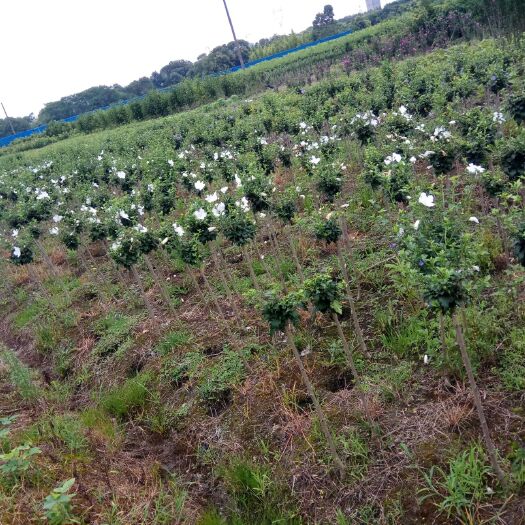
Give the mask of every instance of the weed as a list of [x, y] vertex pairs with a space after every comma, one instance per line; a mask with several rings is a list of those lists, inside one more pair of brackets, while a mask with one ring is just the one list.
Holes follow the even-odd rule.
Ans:
[[172, 351], [178, 348], [186, 345], [190, 343], [192, 339], [192, 335], [183, 330], [179, 330], [168, 333], [156, 346], [155, 351], [161, 355], [166, 355]]
[[71, 502], [76, 493], [69, 493], [69, 491], [75, 483], [75, 478], [72, 478], [65, 481], [60, 485], [54, 488], [50, 494], [44, 499], [43, 506], [45, 516], [50, 525], [62, 525], [66, 523], [80, 523], [72, 517], [72, 504]]
[[32, 371], [20, 361], [14, 352], [0, 345], [0, 359], [6, 364], [10, 381], [20, 396], [25, 400], [34, 400], [39, 396], [40, 392], [32, 377]]
[[245, 374], [245, 360], [249, 358], [249, 354], [245, 351], [237, 352], [227, 349], [225, 349], [217, 362], [211, 367], [202, 372], [203, 381], [199, 387], [199, 392], [203, 399], [210, 403], [220, 400], [229, 390], [243, 379]]
[[19, 329], [23, 328], [27, 326], [31, 323], [35, 321], [41, 314], [43, 305], [37, 301], [33, 301], [23, 309], [19, 312], [17, 314], [14, 319], [14, 326]]
[[369, 448], [365, 439], [361, 437], [356, 429], [350, 428], [345, 431], [338, 434], [336, 439], [340, 444], [345, 456], [345, 464], [349, 466], [348, 473], [353, 479], [358, 480], [363, 479], [367, 472], [369, 461]]
[[41, 451], [38, 447], [34, 447], [29, 444], [24, 444], [16, 447], [5, 453], [0, 454], [0, 472], [2, 476], [0, 480], [3, 478], [8, 482], [15, 482], [23, 477], [32, 465], [30, 459], [33, 456], [41, 453]]
[[150, 375], [146, 373], [142, 373], [133, 378], [127, 380], [122, 384], [103, 394], [100, 400], [100, 405], [110, 414], [120, 419], [123, 419], [129, 416], [135, 411], [143, 407], [146, 403], [149, 396], [149, 392], [147, 386], [150, 381]]
[[185, 354], [179, 359], [175, 358], [166, 360], [163, 364], [162, 373], [163, 377], [167, 379], [173, 386], [177, 388], [194, 377], [199, 366], [204, 359], [201, 353], [196, 351], [190, 351]]
[[505, 388], [510, 391], [515, 391], [519, 392], [525, 389], [525, 329], [514, 329], [510, 335], [510, 343], [506, 349], [502, 352], [500, 359], [500, 363], [497, 369], [499, 375]]
[[46, 442], [49, 441], [54, 441], [67, 450], [71, 454], [77, 454], [86, 450], [88, 446], [88, 441], [84, 434], [84, 427], [81, 420], [72, 414], [58, 414], [39, 424], [40, 441]]
[[105, 357], [116, 352], [123, 353], [131, 346], [132, 342], [131, 334], [132, 330], [138, 321], [138, 317], [131, 317], [118, 313], [112, 312], [107, 315], [96, 322], [94, 330], [96, 335], [100, 338], [97, 343], [93, 351], [94, 355]]
[[[481, 503], [492, 489], [487, 489], [490, 481], [491, 469], [487, 464], [484, 449], [477, 443], [450, 460], [447, 472], [439, 467], [432, 466], [428, 474], [424, 475], [427, 486], [419, 492], [423, 495], [421, 502], [430, 497], [438, 499], [437, 507], [449, 517], [465, 518], [467, 511], [472, 511], [477, 504]], [[439, 477], [436, 479], [436, 472]]]
[[252, 525], [270, 525], [276, 523], [280, 523], [292, 525], [301, 523], [298, 519], [275, 482], [273, 482], [267, 469], [236, 458], [223, 472], [223, 477], [232, 498], [233, 514], [232, 525], [242, 525], [250, 523]]
[[111, 441], [114, 442], [118, 436], [118, 429], [113, 419], [106, 413], [102, 410], [98, 408], [89, 408], [80, 414], [80, 419], [85, 427], [93, 431]]

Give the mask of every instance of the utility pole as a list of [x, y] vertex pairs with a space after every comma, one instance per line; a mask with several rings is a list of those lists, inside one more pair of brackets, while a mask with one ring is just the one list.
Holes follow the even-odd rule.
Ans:
[[235, 45], [236, 50], [240, 64], [240, 66], [243, 70], [245, 67], [240, 48], [236, 35], [232, 21], [230, 15], [226, 1], [227, 0], [223, 0], [223, 2], [226, 12], [229, 23], [232, 33], [234, 39]]
[[4, 103], [0, 103], [1, 105], [7, 120], [9, 124], [13, 135], [17, 134], [16, 133], [13, 126], [11, 121], [7, 113], [3, 104]]

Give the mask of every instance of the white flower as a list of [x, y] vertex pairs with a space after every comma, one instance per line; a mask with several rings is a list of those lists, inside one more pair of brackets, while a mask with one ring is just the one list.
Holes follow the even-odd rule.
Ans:
[[259, 217], [261, 218], [265, 218], [266, 216], [266, 214], [262, 212], [259, 212]]
[[174, 223], [173, 226], [175, 233], [180, 237], [182, 237], [183, 236], [185, 232], [182, 226], [181, 226], [176, 223]]
[[37, 200], [49, 199], [49, 194], [45, 191], [41, 190], [43, 191], [39, 191], [36, 198], [37, 198]]
[[122, 220], [123, 219], [129, 220], [129, 216], [125, 211], [121, 210], [119, 212], [119, 216]]
[[480, 272], [480, 267], [477, 265], [473, 265], [472, 267], [472, 271], [473, 270], [477, 272]]
[[400, 163], [402, 158], [400, 154], [394, 152], [393, 154], [385, 158], [384, 162], [387, 166], [388, 165], [392, 163]]
[[268, 143], [266, 139], [265, 138], [261, 138], [260, 140], [260, 144], [263, 145], [267, 145]]
[[476, 175], [485, 172], [485, 168], [484, 168], [481, 166], [476, 165], [472, 163], [471, 163], [467, 166], [466, 171], [470, 174]]
[[19, 230], [17, 229], [13, 229], [11, 234], [13, 238], [17, 238], [19, 234]]
[[210, 226], [209, 228], [208, 226], [208, 231], [211, 232], [215, 231], [217, 228], [214, 226]]
[[217, 217], [221, 216], [224, 214], [225, 210], [225, 204], [221, 202], [218, 202], [212, 209], [212, 214]]
[[193, 213], [193, 214], [197, 220], [204, 220], [207, 216], [208, 215], [206, 211], [202, 208], [200, 208]]
[[493, 122], [500, 123], [504, 123], [506, 120], [503, 114], [500, 112], [495, 111], [493, 114]]
[[126, 173], [123, 171], [118, 171], [116, 174], [119, 179], [124, 180], [126, 177]]
[[299, 125], [301, 129], [305, 129], [307, 128], [307, 124], [305, 122], [301, 122]]
[[249, 202], [247, 198], [244, 196], [243, 196], [240, 201], [236, 201], [236, 206], [240, 207], [242, 211], [247, 212], [250, 210]]
[[147, 233], [148, 231], [147, 227], [143, 226], [142, 224], [138, 224], [134, 229], [139, 232], [142, 233]]
[[229, 190], [228, 186], [225, 186], [220, 189], [221, 193], [225, 194], [226, 192], [227, 194], [228, 188]]
[[418, 202], [423, 205], [430, 208], [435, 206], [434, 200], [434, 196], [430, 194], [427, 195], [425, 192], [422, 192], [419, 197]]
[[428, 365], [430, 361], [430, 358], [426, 353], [423, 358], [423, 363], [426, 365]]
[[417, 162], [417, 158], [415, 156], [411, 156], [413, 157], [409, 157], [411, 158], [409, 159], [412, 164], [416, 163]]
[[15, 246], [12, 253], [13, 257], [20, 258], [21, 254], [21, 249], [19, 247]]
[[147, 185], [147, 188], [148, 192], [153, 193], [154, 189], [154, 185], [150, 183], [150, 184]]
[[217, 192], [213, 192], [215, 193], [206, 196], [205, 199], [207, 202], [212, 203], [217, 201], [218, 200], [218, 196]]
[[52, 235], [58, 235], [59, 231], [59, 228], [55, 226], [50, 229], [49, 228], [49, 233]]
[[54, 221], [52, 222], [59, 223], [63, 218], [63, 216], [61, 216], [57, 214], [58, 215], [54, 215], [52, 219]]
[[202, 191], [205, 187], [206, 186], [205, 183], [199, 180], [195, 182], [194, 186], [197, 190], [198, 191]]
[[235, 183], [237, 187], [241, 187], [242, 186], [242, 182], [240, 178], [236, 173], [234, 176]]
[[442, 126], [440, 126], [435, 128], [434, 133], [434, 137], [431, 137], [435, 140], [436, 139], [448, 139], [452, 136], [450, 131], [446, 130], [446, 128]]
[[474, 224], [479, 224], [479, 219], [477, 217], [473, 216], [472, 216], [467, 219], [471, 222], [476, 223]]
[[419, 219], [417, 220], [413, 223], [413, 229], [417, 231], [420, 225], [420, 221], [421, 222]]
[[321, 159], [318, 157], [313, 156], [310, 158], [310, 162], [314, 165], [317, 165], [319, 163]]
[[430, 150], [428, 150], [421, 154], [420, 153], [420, 158], [428, 158], [430, 156], [435, 154], [435, 152]]
[[169, 240], [169, 237], [165, 237], [161, 242], [160, 244], [164, 246], [165, 245], [166, 245]]
[[172, 159], [168, 159], [168, 161], [167, 161], [170, 167], [173, 167], [174, 165], [174, 161]]

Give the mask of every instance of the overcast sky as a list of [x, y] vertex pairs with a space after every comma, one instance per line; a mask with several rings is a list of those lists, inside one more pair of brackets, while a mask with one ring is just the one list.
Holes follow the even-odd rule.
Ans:
[[[96, 85], [127, 84], [142, 76], [148, 76], [172, 60], [183, 58], [194, 61], [198, 55], [232, 39], [221, 0], [5, 0], [0, 5], [2, 48], [0, 55], [0, 101], [4, 103], [10, 116], [22, 116], [33, 112], [37, 114], [44, 104]], [[315, 15], [328, 2], [332, 4], [337, 18], [365, 10], [365, 0], [227, 0], [238, 37], [254, 42], [263, 37], [303, 30], [310, 25]]]

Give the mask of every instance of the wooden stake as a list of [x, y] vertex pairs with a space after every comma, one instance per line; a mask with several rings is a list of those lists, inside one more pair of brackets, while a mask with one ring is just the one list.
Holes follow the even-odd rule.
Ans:
[[369, 410], [368, 401], [364, 393], [361, 389], [362, 382], [355, 365], [352, 350], [344, 334], [338, 315], [333, 311], [332, 316], [336, 325], [340, 338], [343, 344], [343, 348], [356, 385], [364, 408], [365, 414], [372, 428], [373, 428], [373, 421]]
[[453, 317], [453, 321], [456, 333], [456, 339], [458, 344], [465, 369], [467, 373], [471, 391], [473, 395], [474, 401], [488, 454], [492, 467], [498, 478], [502, 486], [506, 486], [505, 476], [498, 462], [496, 450], [495, 446], [491, 438], [482, 403], [479, 389], [475, 380], [471, 364], [470, 358], [468, 354], [465, 342], [460, 318], [457, 312]]
[[167, 290], [163, 281], [159, 276], [155, 270], [150, 258], [147, 254], [144, 254], [144, 258], [146, 262], [148, 268], [155, 281], [155, 282], [161, 293], [163, 299], [166, 304], [172, 313], [175, 313], [175, 311], [170, 298]]
[[286, 335], [288, 344], [292, 351], [297, 364], [301, 373], [302, 379], [306, 387], [307, 391], [313, 402], [317, 417], [333, 458], [334, 462], [338, 469], [341, 477], [343, 477], [345, 472], [345, 467], [338, 453], [334, 439], [329, 429], [327, 418], [323, 410], [315, 393], [313, 385], [310, 380], [294, 341], [293, 334], [289, 321], [286, 326]]
[[364, 356], [368, 355], [367, 347], [364, 338], [360, 325], [355, 306], [355, 302], [350, 287], [349, 282], [349, 278], [341, 248], [340, 242], [338, 240], [337, 245], [337, 250], [338, 258], [342, 273], [344, 278], [347, 295], [347, 299], [349, 303], [353, 322], [361, 352]]
[[131, 265], [131, 271], [136, 282], [138, 286], [142, 296], [142, 298], [147, 308], [150, 318], [153, 319], [155, 318], [155, 312], [153, 307], [146, 294], [145, 290], [143, 286], [142, 281], [135, 265]]

